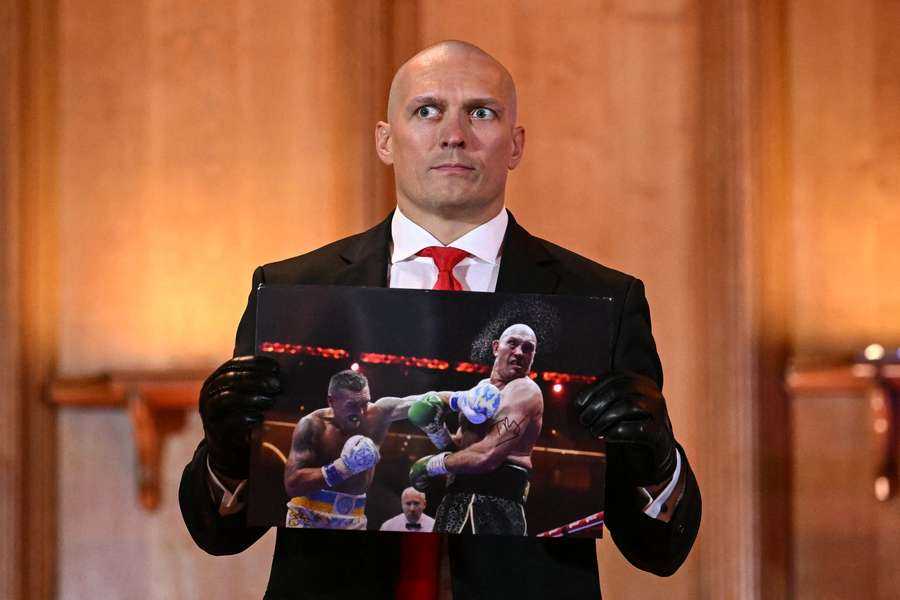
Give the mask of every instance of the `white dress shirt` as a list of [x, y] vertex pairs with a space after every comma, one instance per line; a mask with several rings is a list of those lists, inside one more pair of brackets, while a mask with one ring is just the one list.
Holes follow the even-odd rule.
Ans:
[[[390, 288], [432, 289], [437, 281], [438, 269], [431, 257], [418, 257], [416, 253], [429, 246], [445, 246], [425, 229], [412, 221], [397, 207], [394, 212], [391, 223], [392, 247], [388, 270]], [[500, 265], [502, 245], [508, 222], [508, 214], [504, 207], [496, 216], [446, 246], [467, 251], [471, 256], [465, 258], [453, 268], [453, 274], [465, 291], [493, 292], [496, 288]], [[644, 513], [654, 518], [659, 518], [663, 506], [668, 500], [675, 488], [681, 472], [681, 455], [676, 451], [676, 469], [671, 482], [655, 499], [644, 488], [640, 488], [648, 502], [643, 509]], [[221, 502], [219, 512], [224, 515], [239, 511], [244, 504], [237, 498], [245, 483], [243, 481], [233, 493], [223, 486], [210, 469], [213, 484], [225, 492]]]
[[381, 531], [410, 532], [433, 532], [434, 519], [426, 514], [421, 514], [418, 523], [421, 527], [418, 529], [414, 529], [407, 528], [407, 519], [405, 513], [401, 513], [389, 519], [382, 524], [380, 528]]
[[[389, 280], [391, 288], [432, 289], [437, 280], [438, 270], [432, 258], [415, 256], [426, 247], [445, 246], [430, 233], [406, 217], [398, 207], [392, 216], [391, 229], [393, 245], [389, 264]], [[453, 268], [453, 274], [465, 291], [494, 292], [499, 271], [501, 247], [508, 221], [507, 211], [503, 208], [495, 217], [447, 245], [467, 252], [471, 255], [463, 259]]]

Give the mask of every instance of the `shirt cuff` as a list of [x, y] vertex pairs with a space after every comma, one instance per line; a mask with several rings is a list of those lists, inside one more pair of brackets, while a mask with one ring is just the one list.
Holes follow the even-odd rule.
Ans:
[[660, 512], [664, 512], [663, 507], [670, 498], [678, 483], [681, 473], [681, 460], [680, 453], [676, 448], [676, 464], [674, 473], [670, 482], [654, 500], [649, 492], [644, 488], [638, 488], [645, 496], [649, 502], [643, 510], [644, 514], [656, 519], [660, 519]]
[[[247, 482], [247, 480], [241, 480], [233, 491], [230, 491], [218, 478], [210, 465], [208, 457], [206, 463], [210, 481], [216, 488], [222, 492], [221, 500], [219, 503], [218, 511], [221, 516], [226, 516], [240, 512], [244, 508], [245, 504], [241, 496]], [[216, 501], [217, 494], [213, 492], [213, 501]]]

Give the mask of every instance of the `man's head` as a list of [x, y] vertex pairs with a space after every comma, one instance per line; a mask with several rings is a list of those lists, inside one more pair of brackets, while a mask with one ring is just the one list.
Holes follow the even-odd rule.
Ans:
[[329, 381], [328, 392], [328, 403], [334, 413], [334, 422], [339, 429], [349, 432], [358, 430], [362, 423], [362, 419], [366, 412], [370, 398], [370, 393], [366, 377], [352, 370], [344, 370], [333, 375]]
[[401, 501], [402, 510], [408, 522], [413, 523], [417, 523], [426, 507], [426, 496], [412, 487], [408, 487], [402, 492]]
[[524, 129], [516, 125], [517, 100], [515, 86], [509, 73], [498, 61], [476, 46], [462, 41], [444, 41], [422, 50], [399, 68], [393, 80], [389, 96], [387, 122], [379, 122], [376, 127], [376, 149], [382, 162], [394, 166], [398, 206], [414, 219], [424, 214], [479, 224], [498, 213], [503, 205], [507, 174], [521, 159], [524, 146]]
[[514, 324], [504, 330], [499, 339], [493, 341], [493, 351], [495, 358], [493, 370], [502, 381], [508, 381], [527, 376], [531, 369], [535, 354], [537, 342], [535, 332], [526, 324]]

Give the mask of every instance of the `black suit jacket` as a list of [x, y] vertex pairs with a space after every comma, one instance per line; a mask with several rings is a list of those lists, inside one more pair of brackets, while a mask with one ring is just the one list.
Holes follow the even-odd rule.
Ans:
[[[640, 280], [605, 267], [527, 233], [510, 215], [496, 291], [503, 292], [608, 296], [614, 298], [615, 323], [610, 341], [611, 368], [632, 370], [651, 377], [662, 386], [662, 370], [651, 331], [649, 309]], [[459, 600], [490, 599], [593, 599], [601, 597], [593, 539], [554, 540], [530, 538], [448, 536], [454, 599]], [[390, 599], [400, 568], [400, 534], [352, 536], [312, 530], [300, 531], [279, 528], [266, 598], [341, 599]], [[607, 476], [606, 524], [619, 550], [637, 567], [663, 576], [673, 573], [687, 556], [699, 529], [701, 501], [697, 484], [686, 457], [682, 464], [686, 479], [685, 492], [668, 524], [642, 514], [633, 487]], [[260, 283], [386, 286], [390, 238], [390, 217], [377, 226], [304, 255], [258, 268], [253, 276], [253, 291]], [[266, 528], [246, 526], [246, 511], [222, 518], [211, 500], [206, 478], [206, 446], [202, 441], [184, 471], [178, 496], [184, 520], [197, 545], [213, 555], [232, 554], [246, 549], [265, 533]], [[255, 294], [252, 290], [238, 329], [235, 356], [255, 353]]]

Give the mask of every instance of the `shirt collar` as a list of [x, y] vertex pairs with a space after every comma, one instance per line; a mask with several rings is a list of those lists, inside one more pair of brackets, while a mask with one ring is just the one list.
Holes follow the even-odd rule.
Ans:
[[[446, 246], [463, 250], [480, 260], [495, 265], [500, 254], [501, 247], [508, 223], [508, 213], [504, 208], [497, 215]], [[397, 207], [392, 217], [391, 228], [393, 247], [391, 258], [392, 264], [411, 258], [428, 246], [445, 246], [425, 229], [412, 221]]]

